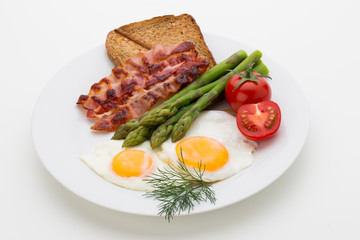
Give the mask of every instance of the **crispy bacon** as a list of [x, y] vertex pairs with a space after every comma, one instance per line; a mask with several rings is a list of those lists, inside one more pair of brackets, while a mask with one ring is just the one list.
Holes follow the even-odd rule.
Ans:
[[115, 131], [120, 125], [126, 123], [129, 119], [137, 118], [150, 109], [161, 99], [166, 99], [170, 93], [176, 92], [183, 86], [191, 82], [204, 72], [205, 72], [209, 64], [204, 58], [200, 57], [191, 42], [183, 42], [183, 43], [167, 47], [161, 45], [157, 45], [151, 50], [147, 52], [139, 52], [132, 58], [127, 60], [123, 67], [115, 67], [109, 76], [92, 85], [88, 94], [80, 96], [77, 103], [87, 110], [87, 117], [100, 119], [96, 124], [91, 127], [93, 130], [108, 131]]

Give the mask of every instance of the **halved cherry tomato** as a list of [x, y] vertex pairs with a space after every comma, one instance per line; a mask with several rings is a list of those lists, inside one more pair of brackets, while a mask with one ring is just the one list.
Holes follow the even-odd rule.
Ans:
[[256, 104], [247, 104], [243, 105], [238, 109], [236, 121], [237, 121], [237, 125], [241, 133], [247, 138], [253, 140], [262, 140], [267, 139], [273, 136], [278, 130], [280, 126], [281, 120], [281, 114], [279, 106], [275, 102], [271, 101], [263, 101]]
[[[234, 111], [238, 110], [241, 105], [252, 103], [257, 103], [262, 101], [271, 99], [271, 90], [270, 86], [267, 81], [264, 77], [256, 77], [256, 75], [260, 75], [254, 71], [254, 77], [259, 81], [252, 81], [248, 80], [242, 83], [236, 88], [237, 83], [243, 79], [236, 74], [231, 77], [228, 82], [225, 89], [225, 95], [226, 99], [230, 106]], [[242, 74], [246, 74], [243, 71]]]

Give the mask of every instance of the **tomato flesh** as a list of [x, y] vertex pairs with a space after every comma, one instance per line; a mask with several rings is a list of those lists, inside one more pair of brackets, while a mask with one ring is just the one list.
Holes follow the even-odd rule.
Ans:
[[[246, 81], [241, 84], [236, 88], [237, 83], [243, 78], [237, 75], [233, 75], [229, 80], [225, 88], [225, 96], [228, 103], [233, 110], [237, 111], [241, 105], [252, 103], [256, 103], [267, 100], [271, 100], [271, 94], [272, 94], [270, 86], [265, 78], [261, 77], [257, 78], [259, 80], [258, 82], [250, 81]], [[254, 72], [254, 75], [259, 75], [258, 73]]]
[[247, 104], [243, 105], [238, 109], [237, 114], [237, 125], [241, 133], [247, 138], [253, 140], [262, 140], [267, 139], [273, 136], [278, 130], [280, 126], [281, 120], [281, 114], [279, 106], [275, 102], [271, 101], [263, 101], [256, 104]]

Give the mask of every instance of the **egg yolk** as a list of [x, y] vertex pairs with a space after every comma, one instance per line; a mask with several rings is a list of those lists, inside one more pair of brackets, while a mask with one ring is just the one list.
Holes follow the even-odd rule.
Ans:
[[214, 171], [222, 167], [228, 162], [229, 156], [228, 152], [224, 145], [218, 141], [214, 139], [207, 137], [199, 136], [188, 138], [180, 142], [176, 146], [176, 152], [179, 159], [183, 159], [184, 163], [188, 166], [191, 166], [197, 168], [199, 167], [199, 162], [205, 166], [205, 171]]
[[138, 177], [142, 175], [149, 170], [152, 166], [152, 159], [148, 154], [143, 151], [139, 150], [129, 149], [123, 151], [119, 153], [113, 158], [112, 163], [112, 167], [115, 173], [120, 176], [129, 178], [130, 177]]

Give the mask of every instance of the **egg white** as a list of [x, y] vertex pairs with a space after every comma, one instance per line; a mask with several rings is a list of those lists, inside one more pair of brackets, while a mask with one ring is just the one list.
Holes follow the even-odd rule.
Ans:
[[[213, 182], [222, 180], [232, 176], [240, 172], [251, 165], [253, 161], [253, 154], [257, 146], [256, 142], [246, 139], [239, 131], [236, 124], [236, 119], [234, 115], [226, 111], [212, 110], [201, 112], [197, 119], [193, 123], [191, 127], [181, 141], [189, 137], [200, 136], [209, 137], [217, 140], [225, 146], [229, 154], [229, 160], [224, 166], [214, 171], [206, 171], [206, 167], [203, 177], [203, 180], [209, 182]], [[173, 143], [170, 138], [162, 144], [161, 150], [158, 155], [161, 160], [169, 163], [175, 166], [178, 166], [178, 157], [176, 153], [176, 146], [178, 142]], [[189, 171], [193, 171], [193, 167], [188, 167]]]
[[[166, 164], [161, 161], [157, 158], [157, 154], [152, 150], [150, 145], [148, 141], [145, 142], [135, 147], [126, 148], [122, 148], [123, 140], [110, 140], [99, 143], [95, 146], [87, 153], [80, 156], [80, 159], [97, 174], [113, 184], [132, 190], [143, 191], [152, 191], [152, 186], [143, 179], [158, 171], [158, 169], [164, 169]], [[114, 156], [126, 149], [134, 149], [141, 150], [145, 152], [151, 156], [153, 163], [150, 172], [146, 172], [143, 176], [137, 177], [122, 177], [118, 175], [113, 171], [112, 166], [112, 160]]]

